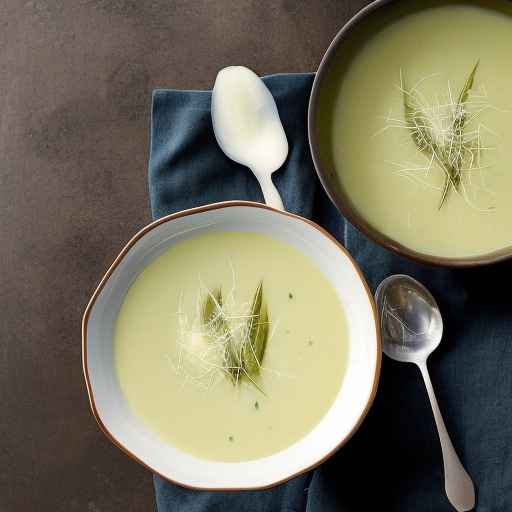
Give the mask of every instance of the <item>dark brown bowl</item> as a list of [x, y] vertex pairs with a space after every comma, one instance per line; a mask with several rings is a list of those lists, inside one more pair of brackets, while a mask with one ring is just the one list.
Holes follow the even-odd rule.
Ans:
[[[385, 235], [364, 219], [341, 186], [337, 178], [332, 158], [329, 138], [328, 134], [322, 133], [320, 118], [329, 115], [329, 102], [337, 91], [328, 84], [329, 74], [334, 72], [334, 62], [349, 63], [368, 31], [368, 26], [376, 29], [392, 20], [427, 6], [451, 3], [476, 3], [486, 7], [490, 7], [511, 14], [511, 4], [505, 0], [477, 0], [470, 2], [466, 0], [428, 0], [420, 4], [406, 0], [375, 0], [350, 19], [335, 36], [322, 59], [315, 77], [310, 97], [308, 113], [308, 131], [311, 154], [317, 174], [328, 196], [344, 217], [373, 241], [388, 249], [422, 263], [453, 267], [471, 267], [492, 264], [512, 257], [512, 247], [476, 257], [458, 258], [439, 257], [414, 251]], [[363, 26], [366, 30], [360, 30]]]

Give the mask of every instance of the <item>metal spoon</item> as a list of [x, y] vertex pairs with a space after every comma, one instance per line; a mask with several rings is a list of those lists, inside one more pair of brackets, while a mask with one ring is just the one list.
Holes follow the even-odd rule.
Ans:
[[230, 66], [218, 72], [212, 94], [211, 111], [214, 133], [220, 147], [229, 158], [250, 168], [260, 184], [266, 204], [278, 209], [283, 209], [283, 202], [271, 178], [272, 173], [281, 167], [288, 155], [288, 143], [273, 96], [259, 76], [244, 66]]
[[442, 318], [436, 301], [427, 289], [417, 281], [407, 275], [394, 275], [385, 279], [376, 290], [375, 296], [380, 317], [383, 350], [386, 355], [398, 361], [414, 363], [419, 367], [425, 383], [432, 408], [441, 444], [444, 468], [445, 488], [448, 499], [458, 512], [472, 510], [475, 505], [475, 492], [473, 482], [458, 458], [447, 431], [437, 402], [427, 368], [427, 358], [440, 343], [443, 330]]

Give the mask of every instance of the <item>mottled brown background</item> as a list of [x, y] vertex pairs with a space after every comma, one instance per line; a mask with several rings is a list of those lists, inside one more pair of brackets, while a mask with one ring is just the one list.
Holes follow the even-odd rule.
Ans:
[[81, 369], [80, 324], [84, 306], [103, 272], [129, 237], [150, 220], [146, 180], [151, 90], [156, 87], [205, 88], [211, 86], [217, 70], [225, 65], [246, 64], [261, 73], [314, 70], [336, 30], [368, 0], [267, 1], [261, 0], [0, 0], [0, 405], [0, 511], [104, 512], [153, 510], [153, 491], [150, 473], [127, 458], [100, 433], [90, 413]]

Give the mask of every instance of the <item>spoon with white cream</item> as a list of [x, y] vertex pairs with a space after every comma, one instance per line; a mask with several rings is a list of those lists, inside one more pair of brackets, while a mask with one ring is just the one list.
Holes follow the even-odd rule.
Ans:
[[274, 208], [283, 209], [283, 202], [271, 178], [272, 173], [281, 167], [288, 155], [288, 144], [274, 98], [261, 79], [251, 70], [242, 66], [231, 66], [223, 69], [217, 75], [212, 94], [211, 111], [214, 132], [219, 145], [225, 154], [234, 161], [250, 168], [259, 182], [266, 203]]

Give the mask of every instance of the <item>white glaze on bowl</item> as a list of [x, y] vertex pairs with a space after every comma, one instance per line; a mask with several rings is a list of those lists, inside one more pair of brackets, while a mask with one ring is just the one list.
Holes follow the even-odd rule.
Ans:
[[[101, 428], [110, 439], [131, 456], [158, 474], [182, 486], [203, 489], [254, 489], [272, 486], [308, 470], [323, 461], [352, 436], [369, 409], [376, 391], [380, 369], [381, 352], [374, 303], [360, 271], [348, 253], [326, 232], [308, 220], [255, 203], [243, 202], [226, 202], [182, 212], [163, 218], [147, 226], [130, 241], [112, 265], [95, 292], [83, 317], [83, 364], [92, 410]], [[314, 261], [320, 267], [338, 295], [347, 315], [350, 347], [347, 367], [341, 388], [330, 410], [308, 435], [288, 448], [269, 457], [246, 462], [226, 463], [199, 459], [163, 442], [145, 427], [129, 409], [119, 388], [114, 367], [113, 336], [116, 318], [128, 288], [142, 270], [161, 253], [177, 242], [211, 230], [253, 231], [271, 236], [294, 246]]]

